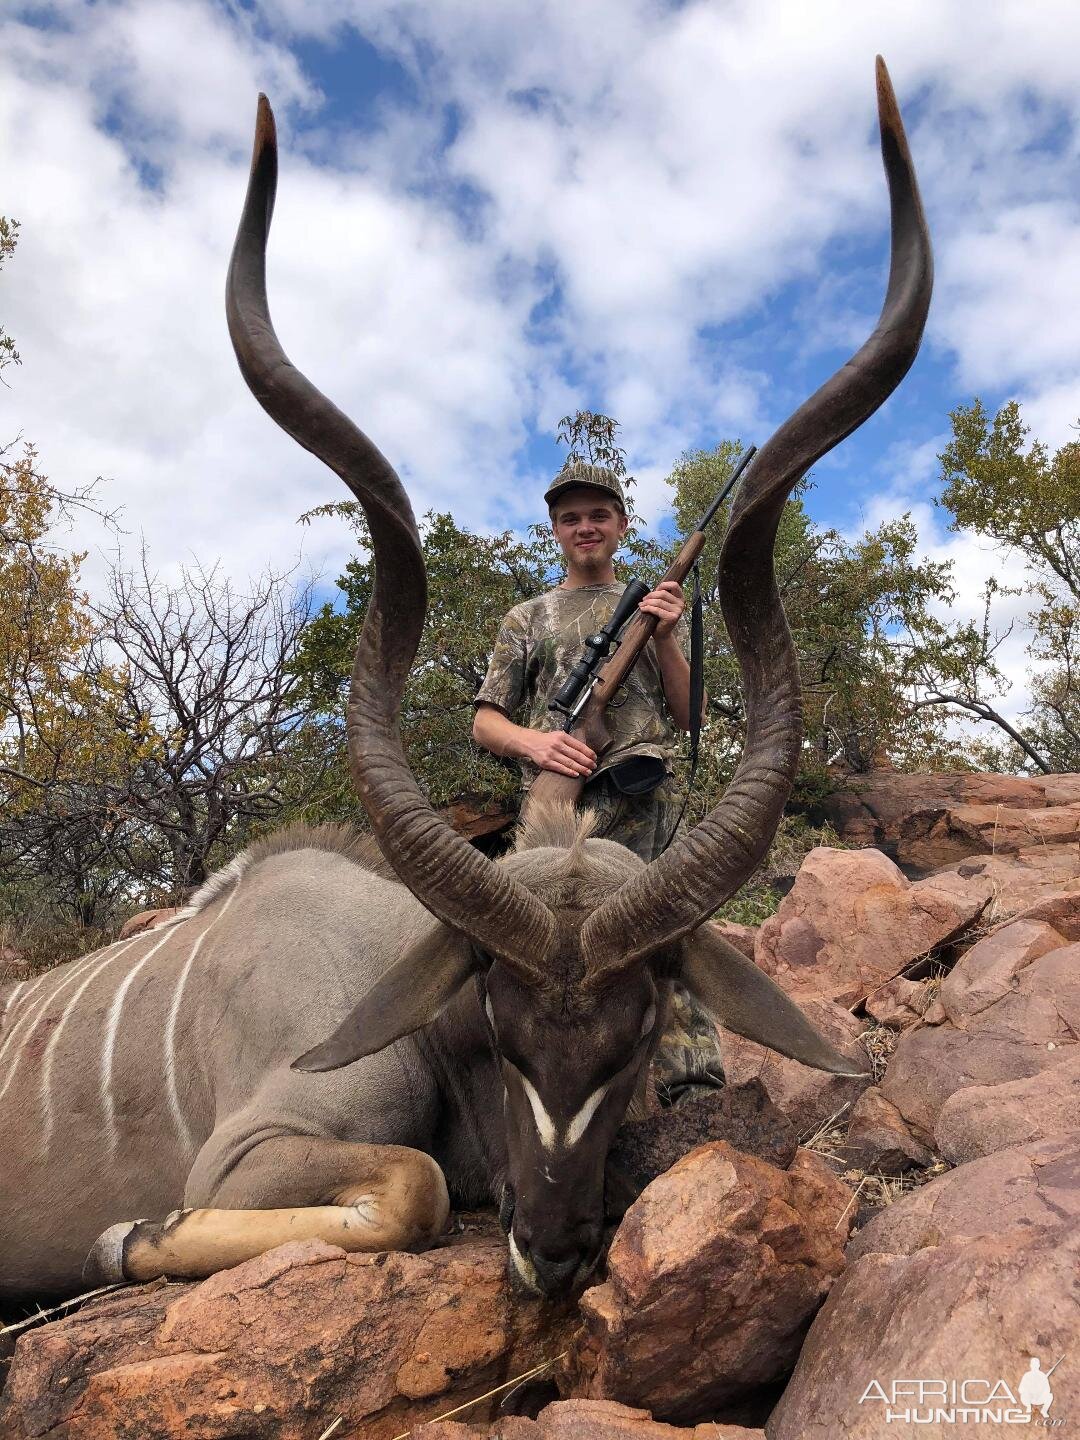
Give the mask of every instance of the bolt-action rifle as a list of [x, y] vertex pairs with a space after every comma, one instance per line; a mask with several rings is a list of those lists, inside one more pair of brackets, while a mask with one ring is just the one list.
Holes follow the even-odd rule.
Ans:
[[[605, 628], [586, 639], [584, 653], [549, 703], [549, 709], [560, 716], [560, 726], [602, 756], [613, 742], [604, 717], [608, 706], [626, 680], [657, 627], [657, 617], [639, 611], [640, 602], [651, 589], [638, 579], [631, 579]], [[681, 548], [660, 582], [671, 580], [683, 584], [704, 548], [706, 529], [756, 453], [756, 446], [743, 453], [732, 475]], [[526, 805], [557, 800], [577, 802], [586, 780], [542, 769], [530, 790]]]

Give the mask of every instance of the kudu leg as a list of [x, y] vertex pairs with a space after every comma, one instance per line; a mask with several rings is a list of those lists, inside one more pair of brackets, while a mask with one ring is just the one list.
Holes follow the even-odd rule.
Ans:
[[94, 1285], [123, 1281], [145, 1281], [162, 1276], [191, 1279], [207, 1277], [291, 1240], [320, 1239], [349, 1251], [407, 1250], [426, 1247], [444, 1231], [450, 1207], [442, 1168], [428, 1155], [406, 1147], [355, 1144], [308, 1137], [286, 1137], [262, 1142], [241, 1161], [212, 1195], [213, 1205], [176, 1211], [162, 1222], [143, 1220], [113, 1225], [97, 1239], [84, 1265], [83, 1280]]

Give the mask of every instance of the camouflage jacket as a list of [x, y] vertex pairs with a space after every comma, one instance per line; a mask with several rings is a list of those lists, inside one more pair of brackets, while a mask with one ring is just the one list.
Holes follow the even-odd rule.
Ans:
[[[617, 583], [571, 589], [557, 588], [511, 609], [502, 622], [485, 680], [473, 703], [490, 703], [531, 729], [546, 730], [557, 728], [558, 717], [547, 709], [548, 698], [561, 684], [583, 651], [586, 637], [600, 629], [610, 617], [625, 585]], [[677, 749], [677, 731], [665, 700], [658, 661], [651, 641], [605, 715], [613, 742], [598, 764], [597, 775], [630, 756], [660, 757], [670, 774]], [[527, 789], [539, 771], [530, 762], [521, 761], [523, 783]], [[681, 620], [677, 634], [685, 654], [688, 644], [688, 629]], [[526, 713], [518, 718], [515, 712], [524, 707]]]

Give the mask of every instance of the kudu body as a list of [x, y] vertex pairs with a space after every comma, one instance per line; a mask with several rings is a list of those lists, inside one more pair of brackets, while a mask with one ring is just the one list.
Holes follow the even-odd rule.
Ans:
[[676, 977], [727, 1027], [826, 1071], [851, 1069], [781, 991], [705, 922], [757, 866], [775, 831], [797, 767], [802, 735], [797, 664], [771, 568], [776, 526], [790, 490], [811, 464], [865, 420], [900, 382], [918, 349], [932, 285], [929, 242], [905, 138], [884, 66], [878, 62], [879, 113], [892, 208], [892, 269], [882, 318], [865, 346], [779, 429], [754, 461], [735, 503], [719, 571], [725, 618], [743, 676], [747, 715], [746, 747], [732, 783], [712, 812], [649, 867], [559, 806], [530, 815], [513, 854], [493, 864], [447, 828], [422, 798], [401, 751], [397, 712], [426, 611], [425, 578], [415, 520], [396, 474], [367, 438], [289, 364], [274, 335], [265, 299], [265, 249], [276, 182], [276, 144], [269, 106], [261, 100], [252, 173], [226, 290], [230, 332], [246, 382], [274, 419], [343, 478], [369, 517], [376, 583], [357, 652], [347, 719], [351, 772], [385, 860], [355, 854], [341, 837], [299, 832], [263, 846], [212, 879], [184, 917], [0, 995], [0, 1296], [74, 1290], [88, 1249], [87, 1279], [206, 1274], [289, 1239], [315, 1235], [356, 1250], [428, 1244], [443, 1228], [449, 1197], [471, 1204], [503, 1195], [514, 1271], [528, 1288], [553, 1294], [587, 1275], [601, 1246], [605, 1159], [659, 1036], [669, 984]]

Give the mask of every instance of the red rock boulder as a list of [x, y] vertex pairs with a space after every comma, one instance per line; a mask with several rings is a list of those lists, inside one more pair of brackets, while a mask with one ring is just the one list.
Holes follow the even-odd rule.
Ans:
[[973, 1086], [956, 1092], [943, 1105], [934, 1129], [936, 1149], [955, 1166], [1020, 1144], [1069, 1136], [1080, 1142], [1080, 1047], [1073, 1047], [1068, 1059], [1032, 1077], [989, 1086]]
[[944, 1023], [922, 1025], [901, 1034], [881, 1085], [882, 1092], [926, 1143], [932, 1143], [938, 1116], [949, 1097], [969, 1087], [997, 1085], [1034, 1076], [1062, 1063], [1075, 1053], [1080, 1026], [1080, 944], [1067, 945], [1046, 922], [1022, 920], [999, 929], [965, 953], [941, 986], [938, 1011]]
[[627, 1214], [610, 1248], [607, 1282], [586, 1292], [580, 1303], [586, 1329], [576, 1339], [559, 1384], [573, 1393], [644, 1407], [663, 1420], [690, 1422], [784, 1374], [796, 1358], [806, 1325], [843, 1268], [843, 1244], [852, 1219], [851, 1193], [815, 1155], [801, 1150], [788, 1171], [782, 1171], [718, 1142], [696, 1150], [651, 1184]]
[[579, 1399], [556, 1402], [546, 1407], [534, 1421], [522, 1418], [507, 1418], [490, 1425], [475, 1426], [446, 1421], [425, 1425], [414, 1432], [414, 1440], [766, 1440], [764, 1431], [736, 1425], [705, 1423], [689, 1428], [675, 1427], [653, 1420], [648, 1411], [604, 1400]]
[[1020, 851], [1036, 845], [1074, 842], [1080, 838], [1080, 775], [1042, 776], [1036, 779], [990, 774], [905, 774], [884, 770], [851, 778], [822, 804], [824, 815], [842, 839], [851, 844], [878, 846], [904, 866], [926, 872], [978, 855]]
[[513, 1298], [506, 1278], [506, 1245], [500, 1236], [416, 1254], [349, 1254], [318, 1241], [290, 1243], [198, 1284], [153, 1285], [116, 1293], [20, 1338], [0, 1408], [0, 1434], [7, 1440], [62, 1434], [66, 1440], [111, 1440], [124, 1435], [150, 1440], [310, 1440], [342, 1414], [344, 1434], [386, 1440], [528, 1369], [565, 1348], [570, 1319], [557, 1309]]
[[[890, 1436], [1006, 1433], [990, 1394], [1021, 1423], [1030, 1423], [1019, 1386], [1035, 1356], [1046, 1373], [1059, 1358], [1080, 1352], [1080, 1150], [1072, 1144], [1029, 1146], [976, 1161], [927, 1184], [888, 1207], [850, 1242], [849, 1265], [812, 1325], [793, 1376], [767, 1426], [768, 1440], [877, 1440]], [[1054, 1375], [1051, 1420], [1080, 1413], [1080, 1368], [1065, 1362]], [[977, 1417], [950, 1415], [949, 1395], [969, 1381], [962, 1393], [980, 1413]]]
[[808, 854], [776, 914], [761, 926], [755, 951], [755, 961], [793, 996], [816, 995], [852, 1009], [918, 958], [956, 938], [974, 922], [992, 898], [990, 886], [973, 887], [950, 876], [910, 882], [886, 856], [875, 850], [843, 851], [821, 846]]

